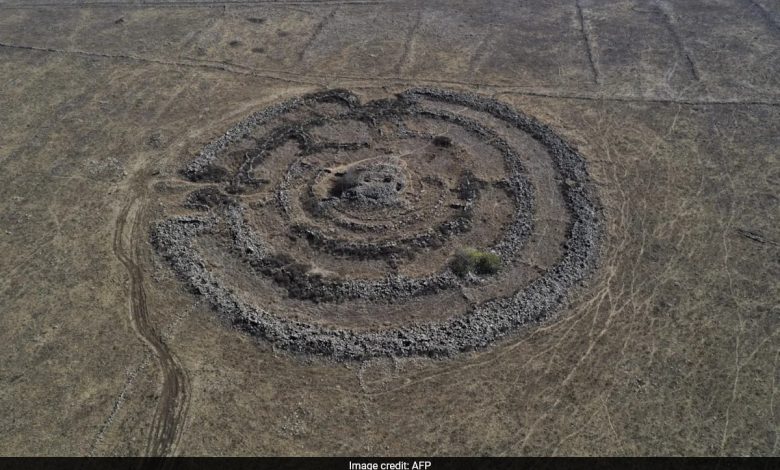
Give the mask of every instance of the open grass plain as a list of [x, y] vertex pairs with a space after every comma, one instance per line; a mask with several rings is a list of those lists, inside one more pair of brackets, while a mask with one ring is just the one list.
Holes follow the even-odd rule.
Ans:
[[[0, 1], [0, 455], [776, 455], [780, 454], [780, 6], [777, 0], [355, 1]], [[566, 232], [580, 212], [593, 215], [592, 242], [563, 299], [543, 315], [481, 342], [437, 343], [436, 330], [411, 330], [420, 323], [443, 322], [541, 278], [562, 256], [579, 246]], [[336, 88], [340, 97], [307, 102], [270, 124], [316, 121], [314, 131], [301, 124], [262, 166], [251, 159], [249, 143], [223, 159], [225, 174], [188, 172], [204, 148], [257, 111]], [[173, 248], [159, 241], [160, 225], [177, 217], [214, 218], [213, 233], [193, 243], [201, 257], [185, 267], [166, 258]], [[486, 249], [496, 243], [507, 262], [495, 277], [454, 280], [438, 270], [462, 244]], [[267, 327], [228, 318], [244, 302], [266, 308], [279, 320], [355, 332], [355, 338], [323, 332], [315, 344], [289, 335], [269, 339]], [[550, 127], [545, 149], [536, 138], [510, 135], [471, 100], [519, 112]], [[443, 292], [359, 290], [338, 282], [353, 276], [370, 282], [431, 276]], [[505, 178], [496, 141], [518, 148], [529, 187]], [[305, 265], [260, 256], [237, 235], [243, 227]], [[470, 222], [433, 241], [401, 239], [447, 218]], [[560, 138], [587, 172], [566, 173], [546, 151]], [[347, 253], [365, 238], [396, 250], [409, 244], [416, 255]], [[457, 97], [456, 103], [403, 105], [409, 89]], [[273, 179], [293, 186], [289, 215], [278, 216]], [[319, 234], [350, 234], [329, 244], [290, 235], [314, 222]], [[517, 254], [501, 238], [516, 222], [525, 244]], [[521, 221], [509, 207], [523, 207], [523, 188], [534, 188], [534, 205]], [[457, 124], [457, 115], [499, 130], [474, 140], [474, 124]], [[364, 332], [411, 331], [409, 345]], [[221, 276], [224, 291], [192, 280], [203, 272]], [[368, 112], [334, 131], [333, 115]], [[389, 188], [400, 193], [362, 207], [357, 203]], [[403, 114], [404, 126], [360, 125]], [[594, 213], [573, 205], [573, 193], [593, 202]], [[368, 174], [362, 187], [331, 179]], [[310, 149], [336, 135], [348, 143]]]

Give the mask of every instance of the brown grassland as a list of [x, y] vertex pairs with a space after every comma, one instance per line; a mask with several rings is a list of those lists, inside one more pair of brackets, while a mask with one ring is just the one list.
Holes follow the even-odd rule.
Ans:
[[[0, 0], [0, 455], [778, 455], [780, 448], [780, 6], [775, 0], [567, 0], [519, 2], [469, 0], [418, 2], [410, 0], [236, 1], [62, 2]], [[149, 229], [186, 185], [178, 173], [202, 148], [248, 114], [292, 97], [333, 88], [349, 89], [364, 101], [387, 97], [417, 85], [477, 93], [510, 105], [552, 127], [582, 154], [604, 209], [605, 235], [598, 267], [552, 322], [522, 329], [485, 348], [444, 359], [400, 358], [342, 361], [296, 355], [223, 325], [206, 302], [189, 292], [149, 243]]]

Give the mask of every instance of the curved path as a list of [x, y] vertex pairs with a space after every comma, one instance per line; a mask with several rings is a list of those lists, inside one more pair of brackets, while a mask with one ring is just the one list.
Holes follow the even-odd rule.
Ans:
[[[145, 452], [145, 456], [166, 456], [173, 455], [180, 439], [189, 404], [188, 377], [177, 359], [170, 351], [150, 322], [144, 285], [143, 272], [139, 264], [138, 230], [143, 210], [142, 204], [136, 197], [123, 209], [118, 218], [113, 243], [113, 252], [125, 267], [130, 277], [131, 319], [133, 328], [155, 357], [162, 371], [162, 390], [153, 419]], [[131, 211], [135, 206], [138, 207], [131, 216]]]

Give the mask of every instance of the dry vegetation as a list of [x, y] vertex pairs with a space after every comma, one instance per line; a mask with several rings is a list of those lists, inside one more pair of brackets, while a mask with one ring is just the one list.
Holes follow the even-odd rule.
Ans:
[[[780, 311], [779, 161], [780, 109], [780, 8], [768, 0], [461, 2], [456, 5], [432, 2], [150, 2], [139, 4], [0, 0], [0, 424], [0, 454], [93, 455], [194, 454], [332, 454], [779, 455]], [[476, 175], [480, 196], [470, 229], [423, 256], [355, 260], [336, 255], [308, 256], [325, 251], [302, 237], [275, 236], [274, 199], [262, 188], [288, 170], [281, 158], [253, 166], [249, 180], [222, 187], [229, 166], [190, 180], [181, 173], [204, 147], [251, 114], [299, 96], [339, 88], [349, 89], [365, 104], [421, 85], [489, 96], [547, 124], [582, 156], [603, 211], [604, 233], [598, 266], [545, 324], [519, 329], [490, 345], [439, 359], [381, 356], [359, 361], [291, 353], [279, 344], [241, 332], [180, 277], [150, 241], [150, 230], [170, 217], [211, 214], [244, 197], [248, 225], [287, 253], [273, 262], [320, 280], [349, 276], [378, 279], [393, 271], [412, 278], [436, 272], [463, 246], [489, 253], [515, 212], [502, 183], [507, 171], [478, 140], [467, 146], [455, 130], [441, 124], [412, 123], [433, 138], [425, 151], [439, 156], [418, 167], [400, 165], [381, 177], [446, 190], [449, 214], [458, 214], [460, 172], [449, 172], [457, 159]], [[496, 297], [507, 296], [546, 271], [566, 249], [566, 226], [571, 214], [560, 194], [578, 190], [579, 182], [557, 174], [546, 149], [528, 139], [508, 137], [521, 154], [535, 192], [534, 232], [517, 258], [493, 274], [428, 299], [386, 304], [377, 316], [372, 301], [316, 302], [291, 296], [272, 277], [251, 275], [223, 243], [225, 233], [199, 241], [205, 271], [228, 275], [235, 294], [295, 321], [367, 330], [443, 320]], [[335, 175], [355, 163], [344, 158], [310, 188], [326, 200]], [[291, 216], [316, 220], [311, 205], [299, 204]], [[224, 160], [239, 166], [250, 146]], [[363, 131], [356, 127], [338, 131], [357, 138]], [[449, 111], [469, 116], [470, 110], [456, 106]], [[300, 152], [293, 142], [281, 152]]]

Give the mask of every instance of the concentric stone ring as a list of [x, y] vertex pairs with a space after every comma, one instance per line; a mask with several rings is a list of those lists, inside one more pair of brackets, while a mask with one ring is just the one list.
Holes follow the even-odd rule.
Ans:
[[[551, 317], [596, 266], [602, 230], [602, 213], [583, 158], [550, 128], [500, 102], [475, 95], [434, 89], [412, 89], [387, 99], [363, 103], [349, 91], [337, 90], [297, 97], [249, 116], [207, 146], [182, 172], [183, 177], [200, 186], [182, 201], [186, 213], [155, 224], [151, 237], [154, 246], [195, 293], [204, 297], [222, 317], [241, 329], [291, 351], [329, 356], [338, 359], [362, 359], [378, 356], [444, 356], [485, 346], [522, 326], [538, 323]], [[452, 262], [464, 253], [488, 254], [496, 269], [459, 271]]]

